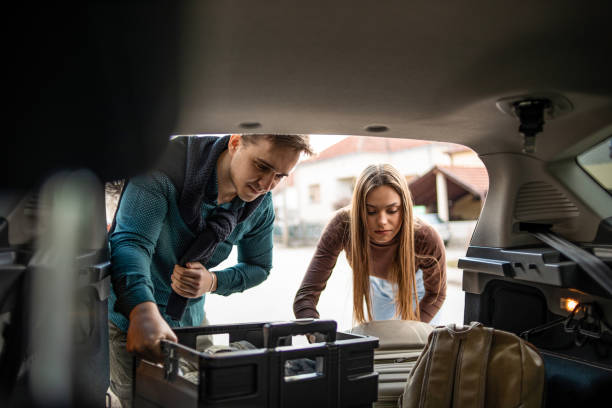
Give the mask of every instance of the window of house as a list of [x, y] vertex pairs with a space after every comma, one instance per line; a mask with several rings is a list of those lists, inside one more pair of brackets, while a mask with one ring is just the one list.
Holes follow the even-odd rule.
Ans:
[[313, 184], [308, 187], [309, 195], [309, 199], [311, 203], [320, 203], [320, 185], [318, 184]]
[[356, 177], [352, 176], [353, 177], [348, 177], [338, 178], [337, 181], [335, 193], [335, 199], [332, 204], [333, 209], [337, 210], [346, 206], [350, 204], [351, 199], [356, 182]]

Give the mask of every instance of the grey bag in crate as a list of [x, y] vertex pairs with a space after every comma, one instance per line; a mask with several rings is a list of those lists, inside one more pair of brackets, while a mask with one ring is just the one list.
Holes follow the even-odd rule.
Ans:
[[404, 390], [407, 379], [418, 358], [425, 346], [429, 335], [433, 329], [431, 325], [418, 321], [394, 320], [384, 320], [364, 323], [353, 328], [351, 333], [372, 336], [379, 338], [379, 345], [374, 354], [374, 370], [379, 373], [378, 401], [373, 404], [374, 408], [389, 407], [396, 407], [399, 398]]

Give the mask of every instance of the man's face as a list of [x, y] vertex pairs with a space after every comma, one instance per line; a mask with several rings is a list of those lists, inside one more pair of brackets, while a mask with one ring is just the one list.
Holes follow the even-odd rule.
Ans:
[[250, 202], [274, 188], [295, 166], [301, 153], [291, 148], [279, 147], [264, 138], [246, 144], [238, 137], [239, 141], [236, 145], [233, 135], [228, 147], [228, 151], [231, 157], [230, 166], [230, 177], [237, 191], [237, 195], [245, 202]]

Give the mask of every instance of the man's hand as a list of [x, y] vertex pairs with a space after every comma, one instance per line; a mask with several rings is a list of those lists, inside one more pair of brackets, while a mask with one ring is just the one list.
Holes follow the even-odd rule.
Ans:
[[175, 264], [171, 278], [172, 283], [171, 285], [172, 289], [178, 294], [187, 298], [196, 298], [201, 296], [205, 293], [216, 290], [216, 277], [199, 262], [188, 262], [185, 268]]
[[163, 339], [177, 342], [178, 340], [176, 336], [167, 323], [160, 314], [156, 304], [152, 302], [144, 302], [134, 307], [130, 313], [126, 349], [130, 352], [139, 354], [146, 358], [156, 362], [163, 361], [163, 356], [161, 351], [160, 342]]

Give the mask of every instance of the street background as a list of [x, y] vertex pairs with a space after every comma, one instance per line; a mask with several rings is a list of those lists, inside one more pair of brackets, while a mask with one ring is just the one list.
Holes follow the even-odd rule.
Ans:
[[[443, 212], [442, 218], [448, 221], [451, 237], [447, 244], [447, 287], [446, 300], [432, 323], [438, 325], [463, 322], [464, 306], [464, 294], [462, 290], [462, 271], [456, 268], [458, 259], [465, 255], [488, 185], [486, 170], [476, 154], [463, 146], [410, 140], [322, 135], [311, 135], [311, 143], [317, 155], [301, 161], [289, 177], [273, 191], [276, 216], [273, 267], [267, 280], [258, 286], [226, 297], [212, 294], [206, 297], [205, 308], [209, 323], [217, 324], [290, 320], [295, 318], [293, 311], [293, 300], [312, 257], [321, 231], [335, 210], [349, 203], [356, 177], [367, 164], [387, 162], [396, 166], [409, 182], [416, 210], [429, 213]], [[352, 318], [352, 271], [342, 251], [317, 307], [321, 318], [337, 320], [339, 330], [347, 330], [354, 326]], [[237, 253], [235, 249], [226, 261], [214, 269], [219, 270], [236, 263]], [[439, 231], [442, 224], [431, 225]], [[438, 205], [439, 199], [448, 205]]]
[[[276, 216], [274, 236], [273, 268], [268, 279], [259, 286], [226, 297], [212, 294], [206, 297], [205, 309], [210, 324], [217, 324], [293, 320], [293, 300], [308, 266], [323, 228], [336, 210], [349, 203], [356, 177], [367, 164], [387, 162], [396, 166], [409, 182], [415, 206], [415, 213], [429, 213], [444, 220], [432, 225], [440, 232], [447, 223], [452, 237], [447, 245], [447, 287], [446, 300], [432, 324], [463, 323], [464, 295], [462, 288], [462, 272], [457, 269], [457, 261], [465, 253], [488, 187], [488, 178], [484, 166], [475, 153], [462, 146], [410, 140], [326, 135], [311, 135], [311, 143], [317, 155], [303, 159], [289, 177], [274, 190], [273, 195]], [[318, 308], [321, 318], [337, 320], [340, 331], [352, 328], [352, 272], [343, 251], [320, 299]], [[107, 184], [107, 221], [109, 228], [116, 208], [122, 181]], [[235, 248], [228, 259], [212, 270], [219, 270], [237, 263], [237, 252]], [[438, 206], [439, 201], [447, 204]]]
[[[206, 314], [211, 324], [218, 324], [289, 320], [294, 319], [292, 306], [294, 297], [315, 250], [315, 246], [299, 247], [285, 247], [275, 244], [273, 268], [268, 279], [259, 286], [226, 297], [217, 295], [208, 295], [205, 304]], [[464, 301], [464, 294], [461, 286], [462, 272], [456, 268], [458, 258], [464, 256], [475, 222], [470, 220], [460, 222], [451, 222], [452, 237], [447, 247], [447, 277], [448, 283], [447, 296], [442, 308], [434, 320], [433, 324], [463, 323]], [[342, 251], [326, 288], [322, 293], [317, 307], [322, 318], [337, 320], [339, 331], [352, 328], [352, 272]], [[227, 260], [214, 269], [218, 270], [236, 263], [236, 250]]]

